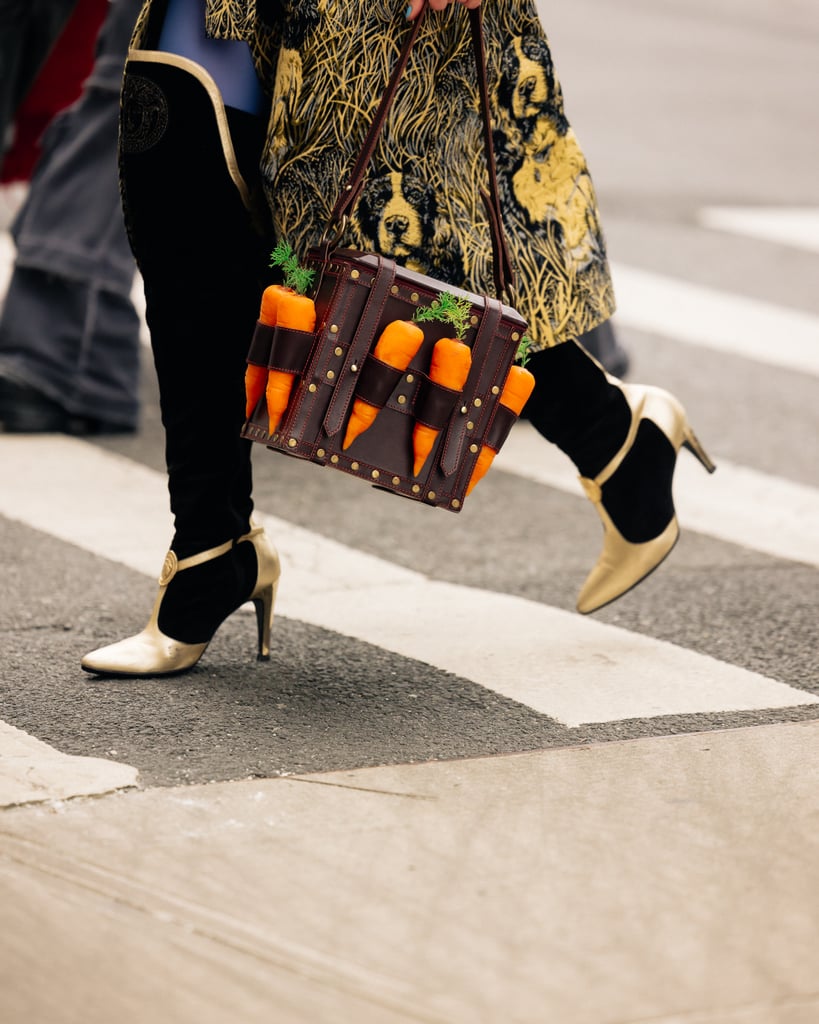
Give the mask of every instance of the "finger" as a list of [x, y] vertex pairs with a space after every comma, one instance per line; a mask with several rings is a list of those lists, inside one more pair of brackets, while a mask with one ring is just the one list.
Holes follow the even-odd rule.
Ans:
[[411, 21], [415, 19], [420, 13], [425, 5], [425, 0], [410, 0], [410, 2], [406, 9], [406, 18]]

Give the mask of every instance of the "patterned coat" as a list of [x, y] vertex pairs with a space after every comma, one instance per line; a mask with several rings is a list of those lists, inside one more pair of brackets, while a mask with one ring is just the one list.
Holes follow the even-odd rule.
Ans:
[[[594, 188], [582, 151], [564, 113], [562, 93], [533, 0], [484, 0], [483, 6], [494, 142], [506, 236], [516, 276], [515, 306], [529, 322], [535, 349], [578, 337], [612, 315], [614, 300]], [[300, 252], [316, 242], [324, 230], [341, 184], [345, 182], [408, 28], [401, 0], [370, 0], [365, 4], [323, 0], [206, 0], [208, 35], [247, 41], [272, 107], [262, 169], [275, 230]], [[426, 17], [343, 244], [378, 251], [418, 271], [475, 291], [493, 292], [490, 236], [479, 191], [486, 184], [476, 81], [467, 13], [459, 4]], [[150, 0], [135, 29], [134, 45], [141, 46]]]

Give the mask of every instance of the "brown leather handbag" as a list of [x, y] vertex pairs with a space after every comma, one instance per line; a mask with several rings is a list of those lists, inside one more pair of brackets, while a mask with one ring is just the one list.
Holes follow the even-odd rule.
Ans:
[[[334, 247], [360, 192], [366, 171], [421, 24], [420, 16], [409, 34], [351, 174], [336, 203], [321, 244], [310, 251], [304, 264], [315, 271], [316, 330], [314, 334], [257, 324], [246, 361], [297, 375], [289, 405], [276, 433], [268, 434], [264, 395], [241, 435], [270, 449], [337, 469], [407, 498], [460, 512], [475, 462], [483, 445], [500, 450], [517, 416], [498, 399], [528, 324], [502, 297], [510, 297], [514, 279], [503, 236], [490, 123], [480, 7], [469, 12], [483, 119], [489, 190], [482, 193], [492, 234], [495, 298], [473, 294], [413, 272], [380, 255]], [[424, 323], [424, 343], [406, 370], [396, 370], [370, 354], [385, 325], [396, 319], [411, 319], [419, 306], [428, 305], [444, 292], [470, 300], [472, 325], [463, 339], [472, 349], [471, 370], [462, 392], [439, 386], [427, 374], [434, 342], [452, 332], [446, 324]], [[354, 398], [358, 396], [380, 410], [373, 424], [344, 451], [341, 445]], [[418, 476], [413, 474], [412, 432], [417, 421], [439, 430], [435, 446]]]

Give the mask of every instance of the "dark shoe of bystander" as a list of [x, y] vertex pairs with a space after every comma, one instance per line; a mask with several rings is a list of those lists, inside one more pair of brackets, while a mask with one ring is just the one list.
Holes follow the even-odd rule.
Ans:
[[131, 425], [113, 423], [98, 418], [72, 413], [48, 396], [27, 384], [0, 376], [0, 423], [3, 432], [18, 434], [47, 433], [61, 433], [74, 436], [133, 433], [135, 428]]

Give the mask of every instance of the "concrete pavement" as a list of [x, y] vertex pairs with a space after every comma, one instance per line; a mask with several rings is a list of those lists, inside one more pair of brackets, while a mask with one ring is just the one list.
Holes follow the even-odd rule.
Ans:
[[809, 722], [630, 741], [509, 756], [168, 789], [130, 790], [115, 795], [6, 809], [0, 837], [0, 1016], [5, 1024], [109, 1023], [206, 1024], [390, 1024], [401, 1021], [477, 1024], [814, 1024], [819, 1018], [819, 831], [819, 722]]
[[67, 755], [21, 730], [0, 721], [0, 808], [99, 794], [137, 785], [137, 769], [128, 765], [101, 758]]

